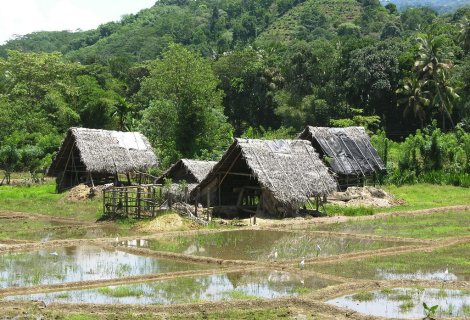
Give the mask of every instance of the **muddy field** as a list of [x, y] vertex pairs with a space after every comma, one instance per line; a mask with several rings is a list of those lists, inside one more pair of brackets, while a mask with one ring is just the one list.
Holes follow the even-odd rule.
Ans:
[[[16, 223], [32, 223], [31, 228], [46, 229], [48, 236], [26, 236], [19, 240], [0, 240], [0, 309], [3, 313], [0, 319], [8, 319], [17, 316], [46, 318], [55, 314], [89, 314], [103, 316], [129, 312], [167, 318], [182, 316], [197, 316], [231, 309], [248, 310], [277, 310], [293, 318], [346, 319], [381, 319], [385, 317], [423, 318], [422, 301], [440, 305], [438, 316], [443, 318], [470, 317], [470, 279], [466, 262], [470, 248], [469, 205], [418, 211], [380, 214], [366, 217], [338, 217], [301, 220], [263, 220], [256, 226], [215, 230], [163, 231], [143, 235], [117, 236], [111, 225], [100, 225], [76, 220], [10, 212], [0, 212], [0, 220], [4, 226], [9, 223], [13, 229]], [[389, 231], [381, 225], [382, 235], [375, 224], [371, 227], [367, 221], [385, 221], [401, 216], [408, 218], [435, 215], [444, 217], [449, 212], [462, 213], [464, 223], [454, 227], [464, 228], [461, 235], [444, 234], [437, 238], [409, 232], [410, 236], [396, 236], [400, 230]], [[419, 263], [396, 267], [390, 262], [416, 258]], [[382, 304], [389, 304], [390, 313], [376, 312]], [[442, 265], [443, 258], [432, 258], [436, 255], [446, 257], [447, 264]], [[3, 227], [3, 232], [8, 233], [10, 229]], [[364, 272], [355, 273], [355, 268]]]

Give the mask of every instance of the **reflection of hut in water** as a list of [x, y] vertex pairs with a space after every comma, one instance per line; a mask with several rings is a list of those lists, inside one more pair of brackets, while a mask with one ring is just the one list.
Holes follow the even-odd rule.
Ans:
[[198, 199], [206, 199], [208, 206], [214, 205], [214, 214], [228, 216], [249, 216], [257, 214], [263, 214], [280, 217], [292, 216], [313, 197], [320, 197], [336, 191], [336, 184], [325, 165], [321, 161], [309, 142], [302, 140], [276, 140], [272, 141], [264, 140], [236, 139], [223, 156], [207, 176], [191, 194]]
[[174, 164], [157, 179], [156, 183], [160, 184], [164, 184], [166, 179], [170, 179], [172, 182], [171, 192], [175, 199], [189, 201], [189, 194], [207, 175], [216, 163], [215, 161], [206, 161], [186, 159], [181, 159]]
[[337, 174], [340, 187], [345, 189], [349, 186], [355, 186], [365, 184], [367, 180], [375, 179], [375, 175], [386, 170], [385, 165], [372, 145], [369, 137], [363, 127], [350, 127], [340, 128], [318, 127], [307, 126], [298, 138], [310, 141], [315, 149], [330, 167], [333, 172]]
[[138, 171], [142, 172], [157, 166], [157, 158], [150, 144], [143, 134], [136, 132], [123, 132], [82, 128], [70, 128], [67, 133], [65, 138], [48, 171], [48, 175], [56, 177], [58, 192], [62, 191], [82, 183], [97, 184], [101, 184], [118, 180], [118, 174], [127, 174]]

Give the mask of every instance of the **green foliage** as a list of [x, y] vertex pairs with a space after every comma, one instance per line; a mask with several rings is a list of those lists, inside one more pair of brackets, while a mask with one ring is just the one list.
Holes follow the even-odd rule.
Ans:
[[213, 150], [214, 153], [224, 148], [228, 144], [226, 132], [230, 129], [222, 110], [222, 91], [217, 89], [218, 81], [213, 72], [211, 67], [206, 60], [191, 52], [180, 45], [171, 45], [168, 50], [164, 52], [162, 59], [154, 61], [150, 67], [150, 75], [143, 80], [141, 89], [138, 94], [143, 112], [143, 117], [141, 125], [142, 131], [147, 134], [161, 155], [163, 164], [168, 165], [181, 157], [196, 157], [201, 154], [202, 150]]
[[431, 318], [435, 315], [439, 305], [429, 306], [424, 302], [423, 301], [424, 314], [426, 318]]
[[[403, 143], [393, 143], [386, 139], [382, 132], [377, 136], [373, 136], [371, 141], [377, 149], [379, 153], [387, 162], [388, 175], [385, 180], [388, 183], [399, 185], [418, 183], [448, 184], [452, 185], [470, 187], [469, 157], [470, 153], [469, 142], [469, 134], [460, 129], [453, 133], [449, 133], [443, 134], [440, 129], [433, 127], [429, 127], [423, 130], [417, 130], [415, 134], [407, 137]], [[384, 153], [386, 143], [387, 154]]]
[[375, 297], [374, 293], [372, 292], [362, 291], [352, 295], [352, 299], [355, 301], [362, 301], [360, 302], [368, 301], [372, 301]]
[[[381, 5], [377, 0], [242, 0], [169, 1], [157, 1], [152, 7], [84, 32], [39, 32], [17, 38], [0, 47], [0, 104], [0, 147], [6, 160], [0, 164], [5, 171], [23, 170], [35, 177], [47, 168], [66, 130], [71, 126], [125, 130], [142, 130], [150, 139], [162, 161], [161, 171], [181, 156], [217, 160], [233, 137], [274, 138], [292, 137], [306, 125], [323, 126], [365, 125], [371, 133], [382, 127], [389, 136], [380, 138], [381, 155], [385, 156], [390, 175], [384, 182], [401, 184], [427, 181], [468, 185], [468, 133], [470, 129], [470, 73], [468, 8], [459, 9], [452, 15], [439, 15], [429, 8], [413, 7], [400, 12], [404, 3]], [[409, 134], [430, 125], [441, 128], [441, 133], [421, 142], [415, 137], [399, 146], [393, 141], [404, 141]], [[19, 154], [15, 159], [6, 159], [7, 145]]]

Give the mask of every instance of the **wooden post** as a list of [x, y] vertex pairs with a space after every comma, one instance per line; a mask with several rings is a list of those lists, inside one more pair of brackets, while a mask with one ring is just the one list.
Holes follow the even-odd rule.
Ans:
[[318, 213], [319, 209], [319, 196], [317, 196], [315, 197], [316, 201], [316, 210]]
[[197, 193], [195, 201], [195, 209], [194, 214], [197, 218], [198, 214], [198, 205], [200, 194], [200, 189], [198, 186], [197, 191]]
[[103, 215], [107, 214], [106, 213], [106, 190], [103, 189]]
[[211, 198], [211, 190], [212, 189], [208, 188], [207, 197], [207, 221], [210, 221], [210, 214], [209, 214]]
[[127, 209], [129, 209], [128, 194], [129, 191], [127, 187], [125, 190], [125, 206], [126, 216], [128, 216], [129, 212], [129, 210]]
[[136, 202], [137, 208], [137, 216], [139, 220], [141, 217], [141, 200], [140, 186], [141, 185], [137, 186]]
[[116, 214], [116, 190], [117, 189], [113, 188], [112, 195], [112, 210], [113, 218]]
[[131, 182], [129, 172], [126, 172], [126, 176], [128, 184], [129, 187], [131, 184]]
[[151, 187], [152, 189], [152, 203], [151, 201], [152, 209], [152, 217], [155, 217], [155, 209], [157, 201], [156, 200], [156, 193], [155, 186]]
[[220, 182], [221, 178], [221, 174], [219, 172], [218, 176], [218, 180], [217, 184], [218, 186], [217, 190], [218, 196], [218, 206], [221, 206], [221, 186]]

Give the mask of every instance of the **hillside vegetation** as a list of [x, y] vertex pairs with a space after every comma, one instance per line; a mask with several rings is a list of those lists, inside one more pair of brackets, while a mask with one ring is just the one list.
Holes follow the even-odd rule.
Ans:
[[324, 126], [364, 126], [373, 137], [373, 141], [389, 168], [390, 175], [384, 182], [399, 184], [421, 182], [470, 186], [470, 22], [470, 7], [463, 7], [451, 13], [441, 15], [429, 8], [409, 8], [400, 12], [395, 4], [388, 3], [384, 6], [377, 0], [162, 0], [136, 14], [126, 15], [120, 21], [105, 23], [94, 30], [71, 32], [38, 32], [17, 38], [0, 47], [0, 169], [5, 172], [5, 183], [14, 170], [27, 171], [35, 178], [47, 168], [67, 129], [72, 126], [121, 130], [137, 130], [146, 134], [161, 159], [161, 171], [180, 157], [218, 159], [236, 135], [251, 138], [293, 138], [305, 125]]

